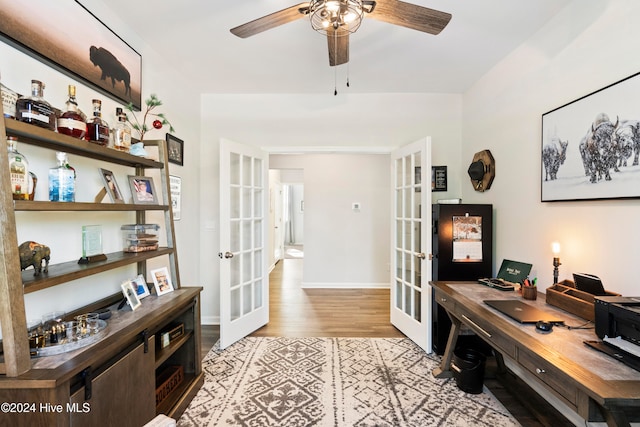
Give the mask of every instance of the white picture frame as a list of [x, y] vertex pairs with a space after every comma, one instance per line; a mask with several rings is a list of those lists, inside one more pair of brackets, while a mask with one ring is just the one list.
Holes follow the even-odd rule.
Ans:
[[145, 278], [141, 273], [136, 278], [131, 280], [132, 283], [137, 296], [141, 300], [150, 295], [150, 294]]
[[132, 281], [128, 280], [121, 284], [122, 292], [129, 305], [133, 311], [140, 307], [141, 303], [134, 288]]
[[170, 275], [167, 267], [163, 267], [158, 269], [153, 270], [150, 272], [153, 280], [156, 293], [159, 296], [172, 292], [174, 289]]

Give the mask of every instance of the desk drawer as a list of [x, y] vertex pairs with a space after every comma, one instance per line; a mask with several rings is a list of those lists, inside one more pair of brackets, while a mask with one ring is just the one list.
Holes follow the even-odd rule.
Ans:
[[439, 290], [434, 288], [434, 301], [440, 305], [449, 312], [454, 312], [455, 308], [455, 303], [454, 299], [450, 297], [445, 293]]
[[518, 363], [525, 368], [553, 390], [562, 398], [566, 400], [573, 408], [577, 407], [577, 400], [578, 390], [572, 383], [570, 378], [559, 370], [551, 363], [519, 347], [518, 356]]
[[471, 329], [481, 338], [491, 345], [504, 355], [508, 356], [515, 360], [516, 354], [516, 345], [512, 339], [504, 334], [500, 329], [485, 319], [474, 315], [464, 309], [464, 307], [457, 305], [456, 315]]

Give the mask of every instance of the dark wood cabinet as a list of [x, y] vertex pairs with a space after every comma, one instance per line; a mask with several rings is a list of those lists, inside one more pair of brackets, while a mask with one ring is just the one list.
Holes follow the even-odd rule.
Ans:
[[[135, 348], [91, 379], [90, 386], [83, 385], [72, 394], [69, 399], [70, 421], [70, 426], [87, 427], [98, 427], [106, 425], [131, 426], [142, 426], [155, 416], [155, 394], [154, 353], [145, 349], [145, 343], [140, 343]], [[153, 346], [153, 336], [146, 345]]]

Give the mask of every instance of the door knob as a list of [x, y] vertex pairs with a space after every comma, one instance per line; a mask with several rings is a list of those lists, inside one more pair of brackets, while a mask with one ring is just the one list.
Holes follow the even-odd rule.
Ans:
[[222, 260], [223, 257], [227, 259], [233, 258], [234, 256], [235, 255], [231, 252], [228, 251], [223, 254], [224, 253], [220, 252], [218, 254], [219, 258], [221, 258]]
[[420, 259], [425, 259], [426, 257], [427, 256], [423, 253], [420, 253], [415, 256]]

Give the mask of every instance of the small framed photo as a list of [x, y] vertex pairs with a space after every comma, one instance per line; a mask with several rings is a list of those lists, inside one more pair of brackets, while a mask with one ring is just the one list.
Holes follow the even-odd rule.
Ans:
[[140, 300], [150, 295], [149, 289], [148, 289], [146, 281], [143, 275], [141, 274], [131, 281], [137, 296]]
[[184, 141], [168, 133], [166, 135], [166, 139], [168, 155], [168, 161], [175, 164], [182, 166], [183, 165], [184, 145]]
[[157, 295], [160, 296], [167, 293], [172, 292], [174, 289], [169, 272], [167, 267], [163, 267], [158, 269], [152, 270], [151, 273]]
[[100, 168], [100, 172], [103, 183], [105, 189], [109, 195], [113, 203], [124, 203], [123, 197], [116, 180], [112, 172], [108, 170]]
[[447, 166], [432, 166], [431, 184], [431, 188], [432, 192], [442, 192], [447, 191]]
[[136, 310], [141, 304], [133, 285], [132, 281], [128, 280], [121, 284], [122, 292], [132, 310]]
[[134, 176], [129, 175], [128, 178], [134, 204], [158, 204], [158, 201], [152, 177]]

